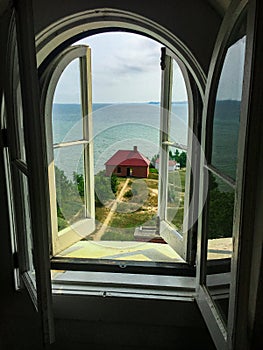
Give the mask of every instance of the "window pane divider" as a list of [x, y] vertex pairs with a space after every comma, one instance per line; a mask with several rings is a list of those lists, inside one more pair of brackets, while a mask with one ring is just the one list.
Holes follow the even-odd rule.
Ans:
[[54, 149], [66, 147], [78, 145], [87, 144], [90, 142], [84, 139], [80, 139], [82, 140], [71, 141], [58, 143], [53, 144], [53, 147]]
[[174, 148], [180, 149], [186, 151], [188, 150], [188, 147], [185, 145], [180, 144], [176, 142], [174, 142], [167, 140], [169, 141], [164, 141], [163, 140], [162, 145], [166, 145], [172, 147], [176, 147]]
[[229, 176], [222, 173], [216, 168], [210, 164], [211, 165], [204, 165], [204, 169], [205, 168], [215, 175], [219, 177], [221, 180], [225, 181], [228, 185], [234, 189], [235, 189], [236, 184], [234, 180], [230, 177]]

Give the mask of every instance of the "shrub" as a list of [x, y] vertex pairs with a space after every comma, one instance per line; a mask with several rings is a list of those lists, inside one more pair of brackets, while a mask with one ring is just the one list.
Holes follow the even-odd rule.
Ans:
[[158, 173], [149, 173], [148, 178], [149, 179], [153, 179], [158, 180]]
[[129, 198], [133, 197], [133, 193], [132, 190], [128, 190], [128, 192], [127, 190], [123, 196], [125, 198]]

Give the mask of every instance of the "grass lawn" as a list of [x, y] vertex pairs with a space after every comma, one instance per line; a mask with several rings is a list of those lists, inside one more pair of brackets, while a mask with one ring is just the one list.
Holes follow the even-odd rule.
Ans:
[[[118, 205], [106, 230], [101, 239], [104, 240], [114, 240], [130, 241], [134, 240], [134, 232], [135, 228], [142, 225], [155, 227], [158, 207], [158, 173], [150, 173], [148, 179], [139, 179], [131, 178], [129, 181], [123, 197]], [[185, 169], [182, 169], [175, 173], [170, 176], [175, 176], [178, 184], [179, 184], [181, 180], [181, 185], [175, 185], [181, 200], [178, 210], [175, 214], [173, 212], [175, 204], [169, 203], [168, 205], [170, 208], [171, 222], [180, 232], [182, 228], [184, 209], [184, 195], [183, 195], [185, 188]], [[96, 207], [96, 218], [99, 222], [103, 223], [107, 216], [110, 210], [106, 207]], [[116, 195], [117, 196], [121, 190], [127, 178], [118, 178], [118, 189]]]

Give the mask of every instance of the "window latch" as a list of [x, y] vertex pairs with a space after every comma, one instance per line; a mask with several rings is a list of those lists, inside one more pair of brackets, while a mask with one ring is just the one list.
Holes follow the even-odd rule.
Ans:
[[161, 49], [161, 57], [160, 62], [161, 70], [165, 70], [166, 66], [166, 49], [167, 48], [163, 47]]

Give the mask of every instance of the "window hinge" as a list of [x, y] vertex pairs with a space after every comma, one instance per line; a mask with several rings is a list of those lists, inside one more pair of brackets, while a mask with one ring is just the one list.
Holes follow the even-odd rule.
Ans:
[[19, 265], [18, 254], [19, 253], [15, 252], [13, 254], [13, 264], [14, 268], [19, 268]]
[[1, 147], [8, 147], [8, 136], [7, 129], [1, 129], [0, 140]]
[[166, 49], [167, 48], [163, 47], [161, 49], [161, 54], [160, 65], [162, 70], [165, 70], [166, 66], [166, 61], [165, 63], [166, 55]]

